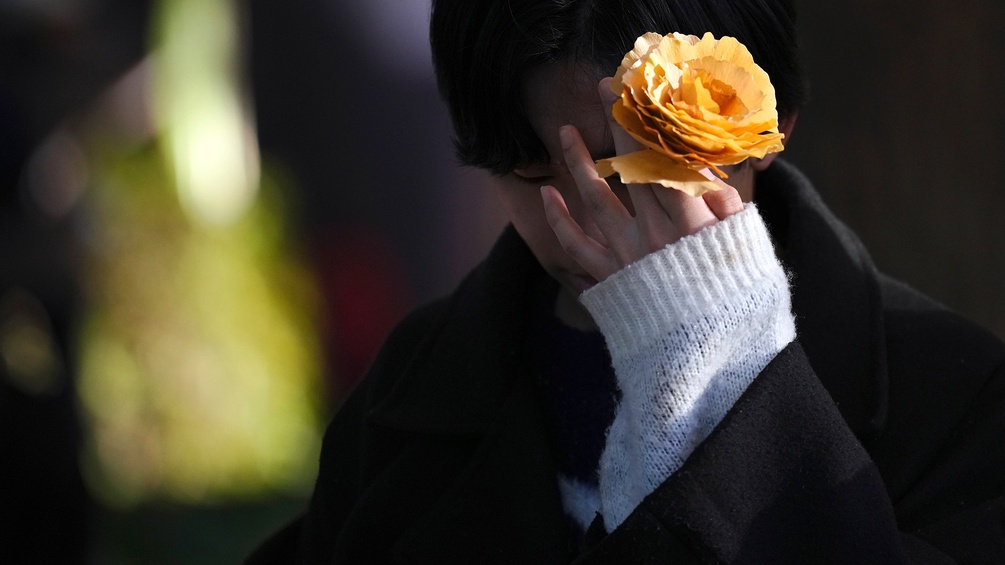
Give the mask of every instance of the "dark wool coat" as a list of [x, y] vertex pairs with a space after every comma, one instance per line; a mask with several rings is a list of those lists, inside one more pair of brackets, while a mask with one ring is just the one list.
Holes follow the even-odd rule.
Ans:
[[758, 203], [791, 274], [798, 338], [767, 366], [705, 442], [609, 536], [592, 527], [584, 554], [571, 555], [542, 408], [523, 347], [535, 282], [545, 275], [516, 233], [508, 229], [488, 257], [449, 298], [418, 310], [394, 331], [366, 377], [335, 418], [325, 436], [316, 488], [306, 514], [260, 547], [252, 563], [358, 563], [610, 563], [1005, 563], [1005, 372], [1005, 349], [996, 337], [877, 271], [857, 238], [827, 210], [806, 179], [790, 166], [778, 161], [758, 178]]

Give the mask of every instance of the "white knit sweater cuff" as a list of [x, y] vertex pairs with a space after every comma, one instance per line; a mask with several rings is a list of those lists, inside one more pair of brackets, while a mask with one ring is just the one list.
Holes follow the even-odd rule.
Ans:
[[651, 254], [621, 270], [580, 296], [606, 339], [622, 397], [610, 427], [598, 471], [602, 515], [608, 532], [619, 526], [640, 503], [682, 465], [696, 447], [705, 440], [764, 367], [795, 335], [787, 278], [773, 250], [768, 232], [753, 204], [741, 212]]
[[787, 285], [786, 275], [774, 253], [772, 242], [754, 204], [747, 204], [744, 210], [716, 224], [684, 238], [629, 265], [582, 294], [580, 298], [605, 337], [612, 357], [631, 356], [653, 342], [654, 336], [666, 335], [674, 329], [736, 300], [751, 288], [766, 284]]

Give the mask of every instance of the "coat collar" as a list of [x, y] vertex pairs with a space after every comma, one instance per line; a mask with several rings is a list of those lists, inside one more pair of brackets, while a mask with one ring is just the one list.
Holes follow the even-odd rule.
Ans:
[[408, 529], [390, 549], [400, 562], [435, 563], [568, 563], [568, 521], [563, 515], [545, 417], [524, 349], [536, 285], [546, 275], [513, 228], [509, 227], [497, 242], [486, 261], [467, 277], [449, 301], [441, 305], [443, 313], [414, 355], [411, 363], [387, 398], [377, 407], [370, 420], [410, 432], [475, 436], [480, 438], [452, 487], [430, 511]]
[[[859, 238], [829, 211], [809, 181], [794, 167], [779, 159], [757, 178], [757, 204], [783, 254], [783, 262], [792, 277], [792, 301], [799, 339], [822, 383], [832, 396], [852, 430], [863, 440], [880, 431], [886, 419], [887, 381], [882, 301], [876, 269]], [[420, 431], [452, 433], [483, 433], [497, 415], [501, 400], [519, 376], [529, 374], [523, 349], [533, 289], [545, 274], [513, 228], [508, 226], [485, 261], [467, 277], [444, 307], [445, 311], [422, 343], [394, 390], [377, 410], [379, 420], [389, 425]]]
[[524, 354], [526, 328], [531, 316], [530, 307], [537, 282], [546, 275], [513, 227], [509, 226], [497, 241], [486, 260], [467, 276], [452, 296], [439, 306], [443, 312], [415, 352], [409, 365], [390, 394], [376, 409], [374, 417], [383, 424], [416, 431], [469, 434], [482, 433], [490, 426], [505, 396], [519, 378], [529, 375], [528, 356]]

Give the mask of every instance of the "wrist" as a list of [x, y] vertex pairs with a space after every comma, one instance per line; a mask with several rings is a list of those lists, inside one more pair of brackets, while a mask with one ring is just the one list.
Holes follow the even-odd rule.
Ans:
[[580, 299], [605, 336], [612, 353], [632, 354], [652, 341], [652, 336], [663, 335], [721, 309], [734, 310], [761, 302], [758, 297], [774, 302], [778, 296], [788, 294], [787, 278], [775, 254], [768, 232], [754, 204], [748, 204], [744, 210], [628, 265], [581, 295]]

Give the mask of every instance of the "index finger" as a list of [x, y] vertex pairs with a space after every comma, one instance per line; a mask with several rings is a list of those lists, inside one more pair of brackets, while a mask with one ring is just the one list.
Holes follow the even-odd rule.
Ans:
[[[609, 89], [612, 78], [608, 77], [601, 80], [598, 84], [598, 89], [608, 126], [614, 142], [616, 154], [623, 155], [637, 151], [643, 148], [613, 117], [612, 107], [619, 97]], [[637, 217], [646, 223], [648, 228], [660, 229], [661, 222], [656, 218], [651, 218], [648, 211], [661, 209], [659, 203], [650, 187], [628, 184], [627, 188], [633, 204]]]
[[560, 128], [559, 135], [566, 164], [575, 181], [581, 198], [594, 222], [608, 238], [619, 233], [625, 222], [631, 219], [631, 215], [611, 189], [607, 182], [597, 174], [592, 158], [575, 126], [565, 125]]
[[613, 79], [610, 76], [601, 80], [598, 85], [601, 100], [605, 108], [605, 115], [608, 123], [608, 127], [612, 135], [615, 144], [616, 154], [621, 155], [633, 152], [642, 149], [642, 145], [629, 135], [614, 118], [612, 112], [612, 106], [617, 100], [618, 96], [610, 90], [610, 84]]

